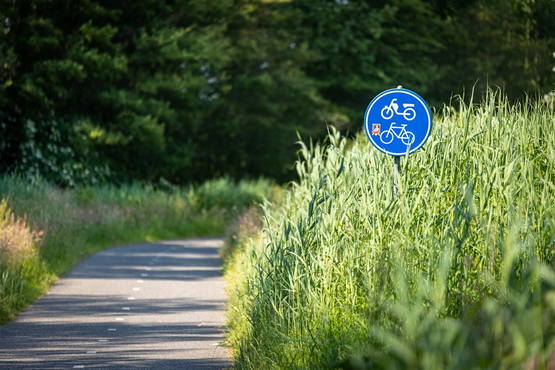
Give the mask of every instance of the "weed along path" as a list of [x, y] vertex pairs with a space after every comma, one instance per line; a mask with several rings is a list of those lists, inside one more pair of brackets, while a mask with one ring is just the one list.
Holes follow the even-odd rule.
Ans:
[[221, 346], [223, 336], [225, 293], [218, 251], [222, 244], [221, 239], [192, 239], [125, 246], [109, 249], [88, 258], [57, 284], [44, 296], [19, 316], [17, 320], [0, 328], [0, 368], [132, 368], [219, 369], [231, 366], [226, 349]]

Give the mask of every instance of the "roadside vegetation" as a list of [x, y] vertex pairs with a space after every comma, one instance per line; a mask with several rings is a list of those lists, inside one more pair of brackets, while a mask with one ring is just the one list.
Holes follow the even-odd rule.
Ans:
[[297, 168], [299, 177], [277, 206], [266, 204], [262, 210], [263, 224], [256, 226], [249, 218], [237, 225], [229, 243], [233, 248], [227, 263], [226, 274], [230, 282], [229, 337], [238, 369], [304, 368], [397, 369], [544, 368], [553, 354], [555, 335], [555, 122], [552, 104], [526, 102], [512, 106], [501, 96], [491, 93], [481, 105], [460, 103], [458, 108], [445, 107], [435, 118], [433, 133], [425, 147], [407, 159], [403, 157], [398, 196], [392, 194], [393, 159], [371, 148], [363, 135], [350, 142], [332, 131], [326, 145], [303, 145]]
[[[229, 337], [239, 368], [412, 368], [541, 367], [550, 355], [555, 321], [554, 265], [555, 149], [555, 0], [248, 0], [20, 1], [0, 1], [0, 324], [7, 322], [83, 258], [106, 247], [124, 243], [199, 236], [229, 235], [222, 255], [230, 284]], [[397, 195], [392, 194], [393, 160], [372, 148], [359, 133], [362, 113], [373, 95], [400, 84], [420, 93], [437, 113], [430, 142], [408, 159], [403, 157]], [[303, 145], [295, 171], [297, 137], [317, 144]], [[459, 107], [443, 103], [461, 94]], [[503, 90], [504, 97], [489, 92], [490, 86]]]
[[0, 177], [0, 324], [12, 319], [15, 314], [47, 290], [50, 285], [85, 257], [104, 248], [118, 244], [174, 238], [222, 235], [230, 220], [247, 208], [260, 201], [276, 187], [272, 182], [264, 180], [234, 182], [227, 179], [214, 180], [184, 189], [175, 188], [162, 190], [143, 185], [82, 187], [66, 190], [38, 181], [30, 184], [15, 177]]

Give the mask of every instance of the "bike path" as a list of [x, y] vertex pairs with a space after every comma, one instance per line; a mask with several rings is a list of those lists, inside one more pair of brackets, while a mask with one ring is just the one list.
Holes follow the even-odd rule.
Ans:
[[0, 328], [0, 368], [56, 369], [73, 368], [127, 368], [218, 369], [231, 367], [227, 350], [221, 345], [224, 338], [225, 293], [218, 250], [222, 244], [222, 239], [193, 239], [126, 246], [109, 249], [88, 258], [57, 284], [43, 297], [19, 316], [16, 321]]

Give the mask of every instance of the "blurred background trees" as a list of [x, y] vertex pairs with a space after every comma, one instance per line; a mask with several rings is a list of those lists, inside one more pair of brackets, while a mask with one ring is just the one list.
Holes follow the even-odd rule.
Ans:
[[41, 177], [67, 187], [78, 183], [142, 181], [182, 184], [223, 175], [237, 177], [265, 175], [283, 181], [290, 177], [297, 136], [319, 138], [329, 123], [348, 133], [360, 128], [363, 110], [377, 92], [401, 84], [420, 93], [433, 104], [447, 103], [452, 94], [473, 89], [479, 95], [487, 85], [503, 87], [511, 99], [542, 96], [555, 88], [555, 0], [372, 0], [310, 0], [288, 1], [252, 0], [141, 0], [126, 2], [95, 0], [0, 0], [0, 172], [16, 171], [29, 178]]

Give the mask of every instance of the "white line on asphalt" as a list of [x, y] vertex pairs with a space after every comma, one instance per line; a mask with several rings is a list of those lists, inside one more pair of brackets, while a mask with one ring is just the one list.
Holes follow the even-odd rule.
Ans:
[[135, 297], [128, 297], [127, 300], [135, 300]]
[[88, 351], [85, 353], [90, 354], [95, 354], [98, 352], [96, 351]]
[[149, 275], [146, 273], [141, 273], [141, 277], [146, 277]]
[[130, 309], [130, 307], [122, 307], [122, 311], [123, 310], [129, 311]]
[[151, 271], [153, 269], [150, 267], [145, 267], [146, 272], [147, 271]]
[[117, 331], [117, 329], [115, 328], [109, 328], [106, 330], [111, 331]]
[[73, 368], [84, 368], [84, 365], [74, 365]]
[[118, 321], [124, 321], [125, 319], [121, 317], [119, 317], [114, 320]]
[[108, 340], [106, 339], [99, 339], [98, 342], [108, 342]]

